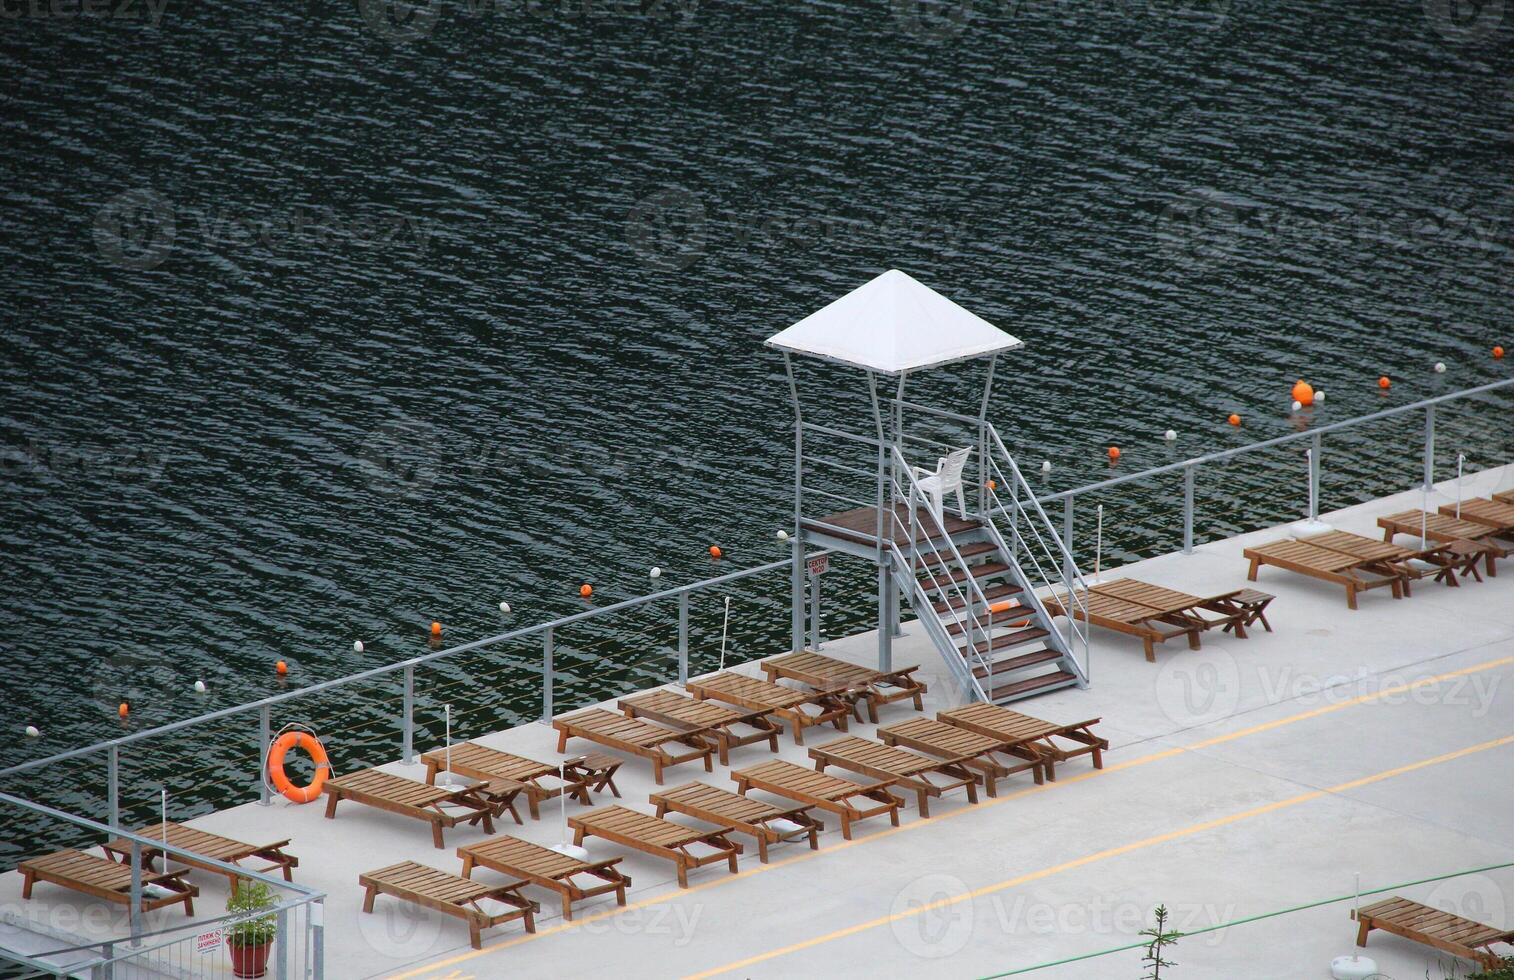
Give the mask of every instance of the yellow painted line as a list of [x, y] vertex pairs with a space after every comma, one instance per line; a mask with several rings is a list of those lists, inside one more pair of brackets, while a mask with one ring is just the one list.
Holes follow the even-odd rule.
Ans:
[[964, 807], [871, 833], [866, 836], [827, 845], [816, 851], [803, 851], [791, 857], [744, 869], [736, 875], [721, 875], [670, 894], [640, 900], [587, 915], [491, 945], [481, 950], [472, 950], [407, 972], [391, 975], [390, 980], [404, 980], [437, 974], [437, 980], [443, 980], [442, 970], [499, 951], [628, 912], [671, 902], [693, 893], [724, 886], [741, 879], [917, 829], [1059, 787], [1153, 763], [1345, 709], [1480, 672], [1514, 664], [1511, 656], [1432, 676], [1212, 738], [1188, 746], [1176, 747], [1108, 765], [1102, 770], [1088, 770], [1041, 785], [1034, 785], [992, 798], [984, 798], [975, 806]]
[[816, 937], [739, 960], [702, 972], [685, 976], [682, 980], [702, 980], [751, 966], [932, 911], [968, 901], [1084, 866], [1289, 808], [1334, 794], [1348, 791], [1408, 773], [1514, 743], [1511, 735], [1323, 789], [1310, 792], [1101, 851], [897, 913], [879, 917]]

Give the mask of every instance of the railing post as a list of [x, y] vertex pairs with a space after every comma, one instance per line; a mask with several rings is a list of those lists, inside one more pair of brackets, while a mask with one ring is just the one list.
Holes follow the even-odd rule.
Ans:
[[287, 907], [278, 909], [276, 917], [276, 932], [277, 940], [275, 944], [276, 956], [274, 975], [278, 980], [286, 980], [288, 973], [289, 948], [291, 944], [288, 931], [289, 919]]
[[804, 606], [805, 600], [803, 547], [797, 528], [792, 543], [791, 592], [791, 639], [790, 648], [795, 651], [803, 649], [805, 637]]
[[679, 593], [678, 626], [678, 663], [679, 685], [687, 685], [689, 673], [689, 595], [687, 590]]
[[324, 900], [318, 899], [309, 904], [309, 923], [311, 934], [311, 972], [312, 980], [323, 980], [324, 972]]
[[1070, 495], [1064, 498], [1063, 533], [1063, 538], [1067, 556], [1064, 560], [1064, 584], [1070, 594], [1074, 580], [1073, 547], [1074, 521], [1074, 496]]
[[1319, 510], [1320, 461], [1322, 442], [1321, 436], [1316, 432], [1311, 442], [1311, 449], [1309, 454], [1310, 506], [1310, 512], [1308, 518], [1311, 523], [1317, 523]]
[[265, 806], [271, 805], [270, 789], [266, 768], [271, 739], [271, 727], [270, 708], [265, 704], [259, 711], [260, 739], [258, 772], [259, 782], [259, 804]]
[[1192, 554], [1194, 549], [1193, 530], [1195, 471], [1195, 466], [1189, 465], [1184, 467], [1183, 544], [1183, 554]]
[[403, 669], [402, 718], [402, 759], [407, 764], [412, 764], [414, 759], [414, 668], [412, 664]]
[[891, 592], [894, 588], [889, 563], [885, 560], [880, 562], [878, 572], [878, 594], [880, 613], [878, 628], [878, 670], [887, 672], [891, 670], [891, 645], [892, 637], [887, 612]]
[[107, 791], [109, 824], [114, 831], [120, 829], [119, 782], [119, 746], [112, 744], [108, 751]]
[[141, 843], [133, 838], [131, 845], [130, 858], [131, 863], [129, 900], [130, 904], [128, 917], [131, 942], [132, 947], [140, 946], [142, 930], [141, 911], [143, 896], [142, 865]]
[[553, 717], [553, 682], [554, 668], [553, 664], [554, 650], [553, 628], [549, 626], [544, 630], [543, 637], [542, 709], [542, 722], [550, 724]]
[[820, 604], [820, 579], [818, 575], [810, 574], [810, 633], [811, 637], [809, 649], [819, 651], [821, 647]]
[[1435, 416], [1435, 405], [1426, 406], [1425, 439], [1425, 445], [1423, 465], [1423, 490], [1428, 491], [1433, 490], [1434, 470]]

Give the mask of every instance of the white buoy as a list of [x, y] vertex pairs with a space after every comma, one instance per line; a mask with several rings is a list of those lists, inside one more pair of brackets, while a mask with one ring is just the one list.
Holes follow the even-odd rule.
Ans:
[[776, 533], [776, 536], [779, 541], [785, 541], [789, 539], [789, 535], [787, 531], [780, 528]]
[[1050, 473], [1052, 469], [1052, 465], [1050, 461], [1044, 461], [1041, 465], [1041, 473]]
[[1435, 373], [1442, 374], [1446, 372], [1446, 365], [1442, 362], [1437, 362], [1434, 366]]
[[1169, 442], [1175, 441], [1177, 437], [1177, 433], [1172, 429], [1167, 429], [1164, 434], [1164, 439]]
[[662, 571], [660, 567], [655, 566], [650, 569], [649, 576], [653, 579], [661, 578]]
[[1293, 400], [1291, 403], [1291, 409], [1294, 413], [1301, 411], [1303, 406], [1301, 402], [1297, 400]]
[[25, 735], [29, 738], [35, 738], [40, 737], [41, 732], [36, 726], [28, 725], [25, 729]]
[[1321, 390], [1316, 390], [1314, 397], [1315, 404], [1322, 404], [1325, 399], [1325, 393]]
[[194, 683], [194, 690], [198, 693], [205, 693], [207, 690], [206, 684], [201, 680], [196, 680]]
[[360, 640], [355, 640], [352, 646], [353, 652], [362, 653], [365, 648], [363, 642]]
[[499, 610], [503, 613], [509, 613], [511, 610], [510, 604], [506, 601], [501, 601], [499, 604]]

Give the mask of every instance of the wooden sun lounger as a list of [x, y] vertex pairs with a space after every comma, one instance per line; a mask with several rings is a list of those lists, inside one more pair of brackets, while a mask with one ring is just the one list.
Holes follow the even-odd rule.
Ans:
[[1243, 554], [1251, 563], [1247, 578], [1255, 582], [1261, 565], [1269, 565], [1345, 587], [1348, 607], [1353, 610], [1358, 609], [1357, 596], [1359, 592], [1379, 587], [1389, 587], [1395, 599], [1403, 598], [1406, 579], [1402, 573], [1386, 563], [1359, 558], [1294, 539], [1285, 539], [1257, 547], [1244, 549]]
[[1392, 542], [1396, 535], [1404, 535], [1431, 543], [1457, 545], [1460, 551], [1479, 550], [1485, 557], [1485, 569], [1490, 577], [1496, 576], [1496, 559], [1507, 557], [1513, 546], [1495, 540], [1495, 527], [1438, 513], [1434, 514], [1415, 510], [1402, 512], [1379, 518], [1376, 523], [1384, 530], [1384, 542]]
[[997, 779], [1030, 769], [1036, 784], [1042, 784], [1046, 775], [1041, 755], [1034, 747], [1018, 748], [1019, 742], [1011, 743], [928, 718], [913, 718], [902, 723], [877, 729], [877, 737], [886, 745], [896, 745], [944, 758], [960, 760], [962, 765], [975, 770], [982, 775], [989, 797], [996, 796]]
[[[1090, 588], [1091, 592], [1150, 607], [1159, 612], [1158, 621], [1180, 626], [1193, 624], [1204, 630], [1219, 626], [1228, 631], [1234, 631], [1237, 638], [1246, 638], [1245, 627], [1258, 605], [1263, 609], [1275, 597], [1248, 589], [1235, 590], [1207, 597], [1202, 597], [1131, 578], [1124, 578], [1094, 585]], [[1244, 593], [1252, 593], [1244, 609], [1235, 600]], [[1218, 618], [1204, 617], [1203, 612], [1218, 613]]]
[[[371, 914], [377, 894], [383, 894], [466, 920], [473, 949], [481, 949], [481, 930], [523, 917], [526, 933], [535, 933], [534, 914], [541, 909], [538, 904], [527, 899], [519, 892], [526, 882], [516, 882], [499, 886], [491, 886], [410, 861], [360, 874], [358, 881], [366, 890], [363, 911]], [[493, 900], [512, 907], [509, 912], [489, 913], [479, 905], [480, 900]]]
[[[1101, 720], [1097, 718], [1070, 724], [1053, 723], [1021, 714], [999, 705], [977, 703], [937, 713], [938, 721], [1014, 745], [1017, 750], [1021, 748], [1036, 752], [1044, 763], [1047, 780], [1055, 781], [1055, 765], [1083, 754], [1089, 754], [1095, 769], [1102, 769], [1102, 753], [1110, 748], [1108, 741], [1093, 734], [1092, 727]], [[1068, 749], [1059, 744], [1055, 739], [1063, 739], [1077, 743], [1078, 747]]]
[[1489, 527], [1491, 535], [1502, 537], [1514, 537], [1514, 505], [1493, 499], [1481, 498], [1473, 498], [1461, 501], [1458, 518], [1458, 506], [1454, 503], [1440, 506], [1439, 511], [1443, 515]]
[[[832, 722], [841, 731], [847, 731], [847, 718], [853, 709], [853, 705], [835, 691], [801, 691], [731, 671], [727, 671], [690, 680], [686, 685], [691, 694], [701, 700], [711, 699], [751, 710], [764, 710], [790, 723], [795, 743], [803, 745], [803, 728]], [[816, 713], [806, 712], [805, 707], [815, 707]]]
[[911, 676], [919, 669], [918, 665], [884, 672], [806, 650], [766, 659], [760, 664], [770, 682], [786, 677], [821, 690], [834, 690], [841, 688], [859, 693], [867, 701], [870, 722], [878, 723], [878, 710], [882, 705], [905, 699], [912, 699], [916, 711], [923, 710], [922, 696], [927, 690], [927, 685]]
[[1490, 970], [1501, 965], [1501, 957], [1487, 948], [1496, 944], [1514, 944], [1514, 931], [1506, 931], [1405, 899], [1394, 897], [1356, 910], [1352, 915], [1359, 923], [1357, 941], [1358, 947], [1366, 947], [1369, 933], [1376, 928], [1472, 961]]
[[[586, 862], [525, 840], [503, 834], [492, 839], [458, 848], [456, 853], [463, 861], [462, 876], [468, 879], [475, 867], [481, 867], [507, 875], [556, 892], [560, 897], [564, 920], [572, 920], [574, 902], [613, 892], [618, 905], [626, 906], [626, 890], [633, 881], [616, 867], [623, 859], [619, 857], [595, 862]], [[584, 885], [575, 880], [582, 876], [598, 880], [601, 884]]]
[[[757, 841], [760, 861], [768, 864], [768, 845], [808, 836], [810, 850], [818, 850], [818, 833], [824, 830], [824, 825], [809, 814], [810, 806], [784, 808], [699, 782], [691, 782], [672, 789], [651, 794], [650, 800], [657, 808], [656, 816], [661, 817], [671, 811], [723, 826], [730, 830], [753, 836]], [[796, 828], [773, 826], [779, 819], [795, 824]]]
[[[739, 794], [744, 795], [753, 788], [825, 810], [840, 817], [843, 839], [851, 840], [851, 823], [886, 813], [894, 826], [899, 826], [899, 813], [904, 801], [889, 791], [892, 779], [864, 785], [832, 775], [813, 771], [785, 760], [774, 760], [745, 769], [731, 772]], [[866, 809], [851, 802], [859, 799], [871, 800], [878, 805]]]
[[[165, 826], [167, 845], [189, 851], [202, 857], [228, 864], [239, 865], [243, 860], [256, 859], [267, 862], [267, 866], [251, 869], [263, 873], [280, 869], [286, 881], [292, 881], [292, 869], [300, 864], [297, 858], [282, 851], [291, 842], [287, 839], [260, 845], [249, 844], [170, 821], [166, 825], [161, 822], [138, 829], [137, 834], [161, 842], [165, 840]], [[239, 887], [240, 876], [178, 853], [167, 855], [167, 860], [225, 875], [234, 894]], [[132, 841], [125, 838], [117, 838], [101, 846], [106, 855], [124, 864], [130, 860]], [[168, 853], [164, 850], [143, 845], [143, 856], [149, 867], [155, 857]]]
[[1137, 637], [1142, 639], [1146, 661], [1155, 662], [1154, 644], [1179, 636], [1187, 636], [1190, 648], [1198, 649], [1200, 645], [1198, 635], [1206, 626], [1198, 622], [1158, 625], [1161, 614], [1157, 609], [1096, 592], [1081, 593], [1082, 605], [1069, 601], [1066, 591], [1049, 595], [1042, 601], [1050, 614], [1084, 619], [1097, 626]]
[[[451, 771], [464, 777], [491, 783], [497, 788], [513, 782], [519, 785], [526, 798], [532, 819], [540, 819], [540, 804], [565, 794], [585, 805], [591, 805], [590, 789], [603, 789], [603, 774], [584, 764], [591, 757], [583, 756], [565, 760], [559, 779], [559, 767], [471, 742], [452, 745], [450, 752]], [[438, 773], [447, 770], [448, 753], [445, 748], [422, 754], [421, 760], [427, 766], [426, 783], [434, 786]], [[542, 781], [548, 778], [554, 781], [552, 786]]]
[[[31, 899], [34, 884], [39, 881], [50, 883], [117, 904], [131, 906], [131, 873], [130, 863], [119, 863], [108, 858], [71, 849], [22, 861], [17, 868], [23, 876], [22, 898]], [[186, 915], [193, 916], [193, 899], [200, 894], [197, 887], [183, 880], [186, 870], [155, 874], [144, 868], [140, 877], [144, 888], [140, 908], [144, 913], [182, 902]], [[149, 885], [156, 886], [172, 893], [154, 897], [145, 889]]]
[[928, 798], [940, 798], [949, 790], [963, 788], [970, 804], [977, 803], [977, 787], [981, 777], [964, 765], [962, 758], [946, 759], [926, 757], [907, 750], [854, 736], [847, 736], [808, 750], [818, 772], [824, 772], [828, 765], [876, 779], [892, 780], [898, 788], [915, 792], [917, 799], [917, 808], [921, 817], [928, 817]]
[[[1393, 543], [1338, 530], [1301, 539], [1311, 544], [1367, 560], [1383, 562], [1405, 576], [1404, 591], [1409, 594], [1409, 581], [1433, 574], [1435, 580], [1459, 588], [1457, 572], [1482, 580], [1476, 566], [1481, 554], [1479, 549], [1466, 550], [1455, 547], [1456, 541], [1418, 550], [1401, 547]], [[1417, 560], [1436, 567], [1430, 569], [1418, 568], [1410, 562]]]
[[[654, 780], [658, 785], [662, 785], [664, 768], [690, 761], [702, 760], [706, 772], [712, 771], [712, 754], [715, 750], [702, 736], [708, 733], [704, 729], [679, 731], [656, 726], [600, 708], [593, 708], [553, 720], [552, 724], [559, 734], [557, 752], [564, 752], [570, 737], [582, 738], [610, 748], [648, 759], [653, 764]], [[673, 745], [682, 745], [692, 750], [677, 755], [668, 749]]]
[[[742, 851], [741, 845], [729, 839], [727, 829], [711, 831], [688, 827], [668, 820], [616, 805], [595, 808], [569, 819], [569, 825], [575, 832], [575, 844], [581, 845], [587, 836], [596, 836], [650, 855], [674, 862], [680, 887], [688, 887], [688, 870], [724, 861], [733, 875], [738, 871], [737, 857]], [[689, 848], [696, 844], [711, 848], [711, 853], [696, 856]]]
[[1497, 502], [1514, 505], [1514, 490], [1491, 494], [1491, 498]]
[[[485, 833], [492, 834], [494, 830], [492, 818], [508, 810], [518, 823], [522, 822], [512, 800], [520, 791], [519, 784], [506, 783], [497, 789], [489, 783], [450, 790], [375, 769], [369, 769], [330, 779], [323, 786], [328, 799], [325, 817], [333, 819], [339, 801], [346, 800], [431, 823], [434, 847], [444, 848], [443, 829], [464, 824], [482, 824]], [[444, 807], [456, 808], [464, 812], [445, 812]]]
[[[729, 749], [764, 741], [768, 742], [770, 750], [776, 753], [781, 726], [771, 718], [768, 710], [739, 711], [725, 706], [682, 695], [666, 689], [659, 689], [620, 700], [617, 706], [630, 718], [644, 717], [672, 728], [699, 731], [716, 739], [720, 764], [729, 765]], [[738, 725], [754, 729], [751, 733], [741, 734], [734, 730]]]

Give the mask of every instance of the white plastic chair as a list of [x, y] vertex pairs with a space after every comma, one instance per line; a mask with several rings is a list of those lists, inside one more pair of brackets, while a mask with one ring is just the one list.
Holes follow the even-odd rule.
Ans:
[[956, 450], [938, 459], [937, 469], [933, 472], [917, 467], [911, 467], [912, 474], [927, 497], [937, 521], [944, 524], [944, 500], [947, 494], [955, 493], [960, 516], [966, 517], [962, 475], [967, 460], [973, 450], [969, 447]]

